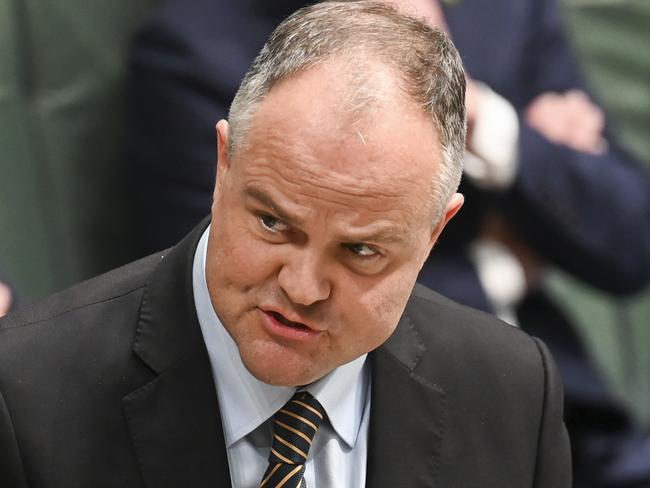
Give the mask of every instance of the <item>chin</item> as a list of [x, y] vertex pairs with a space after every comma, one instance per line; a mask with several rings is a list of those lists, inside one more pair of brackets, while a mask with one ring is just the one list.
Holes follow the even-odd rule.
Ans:
[[312, 372], [306, 371], [301, 368], [291, 369], [287, 363], [282, 364], [281, 367], [266, 367], [262, 364], [254, 365], [249, 365], [244, 360], [244, 364], [251, 374], [264, 383], [275, 386], [294, 387], [298, 387], [310, 384], [326, 374], [326, 373], [319, 375]]

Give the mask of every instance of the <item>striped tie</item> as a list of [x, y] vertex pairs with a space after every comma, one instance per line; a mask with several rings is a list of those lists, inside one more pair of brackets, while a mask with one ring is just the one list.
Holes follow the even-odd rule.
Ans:
[[297, 392], [288, 403], [273, 416], [273, 440], [269, 457], [269, 465], [260, 484], [260, 488], [297, 488], [306, 486], [303, 479], [307, 457], [314, 436], [324, 416], [324, 409], [314, 397], [307, 392]]

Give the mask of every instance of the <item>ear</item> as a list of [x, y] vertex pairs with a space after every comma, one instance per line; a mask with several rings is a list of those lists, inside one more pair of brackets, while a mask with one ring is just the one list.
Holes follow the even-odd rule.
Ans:
[[442, 217], [432, 231], [430, 245], [433, 246], [438, 239], [444, 228], [451, 219], [455, 216], [462, 206], [464, 202], [464, 196], [459, 193], [455, 193], [448, 201]]
[[229, 134], [230, 130], [229, 123], [223, 119], [216, 124], [217, 146], [217, 161], [216, 182], [214, 192], [214, 200], [216, 201], [217, 194], [224, 183], [226, 175], [230, 167], [230, 161], [228, 151]]

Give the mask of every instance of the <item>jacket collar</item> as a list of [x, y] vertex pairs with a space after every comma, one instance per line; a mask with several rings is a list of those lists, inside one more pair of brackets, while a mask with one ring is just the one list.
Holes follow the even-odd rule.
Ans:
[[134, 351], [155, 373], [159, 374], [204, 344], [195, 310], [192, 288], [192, 268], [194, 253], [202, 233], [210, 222], [207, 217], [177, 245], [160, 254], [160, 261], [148, 281], [144, 292], [138, 325], [133, 346]]
[[366, 485], [381, 488], [401, 486], [434, 488], [440, 486], [439, 476], [445, 414], [445, 394], [441, 388], [415, 370], [426, 351], [426, 347], [416, 328], [407, 315], [403, 315], [395, 332], [385, 344], [372, 353], [372, 394], [367, 475]]
[[148, 488], [185, 486], [200, 487], [230, 486], [229, 472], [216, 392], [207, 354], [196, 315], [192, 290], [192, 261], [198, 241], [210, 219], [206, 219], [177, 245], [163, 253], [145, 288], [138, 325], [132, 351], [157, 375], [152, 381], [123, 398], [123, 407], [144, 482]]

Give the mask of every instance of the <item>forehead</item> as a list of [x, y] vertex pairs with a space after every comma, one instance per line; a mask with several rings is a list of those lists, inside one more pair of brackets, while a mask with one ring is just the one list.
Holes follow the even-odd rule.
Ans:
[[279, 82], [261, 103], [252, 119], [247, 139], [245, 165], [269, 165], [268, 171], [281, 171], [288, 168], [296, 178], [326, 187], [330, 185], [347, 188], [350, 195], [366, 196], [383, 195], [398, 198], [429, 200], [440, 160], [440, 147], [435, 127], [430, 117], [412, 101], [406, 98], [389, 68], [368, 62], [363, 80], [343, 61], [329, 61], [306, 70]]

